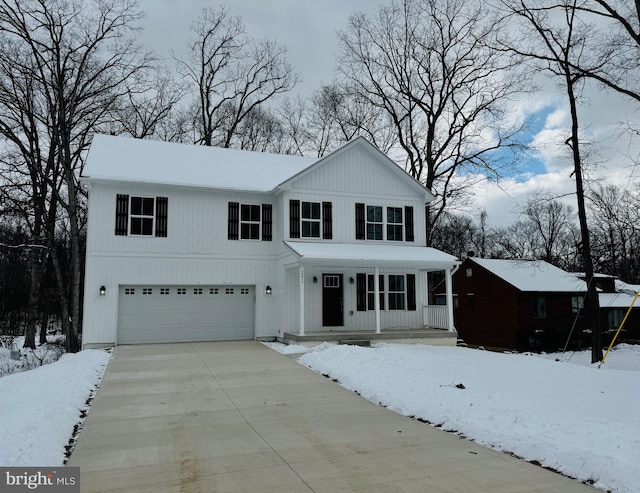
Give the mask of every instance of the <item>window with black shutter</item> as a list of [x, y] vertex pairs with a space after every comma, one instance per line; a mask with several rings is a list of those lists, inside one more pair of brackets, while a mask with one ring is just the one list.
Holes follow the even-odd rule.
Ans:
[[414, 231], [413, 210], [413, 206], [405, 206], [405, 240], [408, 242], [414, 242]]
[[168, 229], [168, 197], [155, 197], [131, 196], [124, 194], [117, 194], [116, 199], [116, 215], [115, 234], [119, 236], [147, 236], [166, 237]]
[[289, 219], [290, 217], [290, 225], [289, 238], [300, 238], [300, 200], [291, 199], [290, 202]]
[[322, 213], [323, 235], [323, 239], [332, 239], [332, 202], [322, 202]]
[[407, 282], [407, 309], [410, 311], [416, 311], [416, 283], [415, 274], [407, 274], [406, 278]]
[[365, 203], [355, 203], [355, 232], [356, 240], [365, 240]]
[[116, 199], [115, 226], [115, 235], [122, 236], [126, 236], [128, 232], [128, 226], [129, 196], [122, 194], [117, 194]]
[[272, 204], [262, 204], [262, 241], [272, 241]]
[[228, 202], [228, 240], [239, 240], [239, 202]]

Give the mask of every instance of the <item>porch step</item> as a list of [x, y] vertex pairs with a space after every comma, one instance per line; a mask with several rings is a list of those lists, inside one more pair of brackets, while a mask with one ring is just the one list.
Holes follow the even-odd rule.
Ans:
[[345, 340], [339, 340], [338, 343], [342, 345], [355, 345], [365, 347], [370, 347], [371, 345], [371, 341], [367, 339], [349, 339]]

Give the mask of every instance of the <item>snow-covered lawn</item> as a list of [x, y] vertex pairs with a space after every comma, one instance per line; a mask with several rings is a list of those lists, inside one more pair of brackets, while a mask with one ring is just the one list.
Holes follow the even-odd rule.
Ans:
[[[370, 348], [325, 344], [299, 357], [298, 362], [339, 381], [342, 386], [358, 393], [369, 400], [411, 417], [426, 421], [445, 430], [458, 433], [479, 443], [541, 464], [583, 481], [593, 483], [597, 488], [619, 492], [637, 492], [640, 482], [640, 346], [620, 345], [610, 353], [601, 368], [589, 365], [589, 352], [560, 355], [506, 354], [465, 348], [385, 344]], [[269, 344], [272, 348], [283, 352], [304, 351], [305, 347], [287, 348], [277, 344]]]
[[[590, 365], [588, 352], [562, 355], [505, 354], [463, 348], [414, 345], [382, 345], [372, 348], [325, 344], [310, 351], [303, 346], [289, 347], [278, 344], [267, 344], [280, 352], [308, 352], [298, 358], [299, 362], [333, 378], [365, 398], [401, 413], [463, 435], [480, 443], [542, 464], [584, 481], [593, 482], [597, 488], [619, 492], [636, 492], [640, 480], [640, 346], [621, 345], [611, 352], [602, 368]], [[106, 351], [86, 350], [76, 354], [65, 354], [59, 361], [33, 370], [0, 378], [0, 444], [0, 464], [4, 466], [55, 466], [63, 464], [67, 445], [92, 392], [99, 383], [110, 356]]]
[[58, 466], [63, 464], [65, 459], [65, 449], [74, 433], [74, 427], [81, 422], [81, 414], [89, 407], [87, 401], [98, 384], [110, 357], [109, 352], [96, 350], [87, 350], [74, 354], [65, 354], [57, 361], [32, 370], [4, 376], [0, 380], [0, 394], [2, 401], [0, 408], [0, 466]]

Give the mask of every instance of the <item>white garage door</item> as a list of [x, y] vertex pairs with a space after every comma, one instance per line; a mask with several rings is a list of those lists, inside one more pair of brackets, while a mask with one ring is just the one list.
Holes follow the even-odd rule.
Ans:
[[253, 286], [155, 286], [121, 286], [119, 292], [118, 333], [117, 342], [123, 344], [231, 340], [254, 339], [254, 318], [255, 290]]

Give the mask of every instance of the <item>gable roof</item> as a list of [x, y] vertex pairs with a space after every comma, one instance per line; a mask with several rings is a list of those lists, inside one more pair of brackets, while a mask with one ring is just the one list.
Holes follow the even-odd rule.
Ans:
[[350, 150], [355, 147], [359, 147], [376, 157], [390, 169], [399, 179], [422, 195], [424, 195], [425, 202], [432, 202], [435, 198], [431, 191], [405, 171], [400, 166], [362, 136], [358, 136], [337, 149], [319, 159], [308, 167], [302, 170], [279, 185], [279, 188], [286, 189], [295, 181], [312, 172], [326, 162]]
[[573, 275], [544, 261], [510, 260], [488, 259], [471, 257], [469, 260], [475, 263], [522, 291], [527, 292], [576, 292], [585, 293], [587, 284]]
[[389, 169], [408, 185], [424, 196], [426, 202], [435, 199], [431, 192], [363, 137], [357, 137], [324, 157], [318, 158], [176, 143], [100, 134], [96, 134], [93, 138], [82, 175], [83, 180], [92, 180], [160, 184], [270, 193], [279, 189], [287, 189], [291, 182], [311, 172], [334, 157], [356, 146], [363, 147], [384, 163], [389, 165]]
[[314, 158], [213, 147], [96, 134], [93, 138], [85, 166], [82, 174], [85, 179], [189, 186], [210, 188], [265, 192], [270, 192], [282, 182], [316, 162], [318, 158]]

